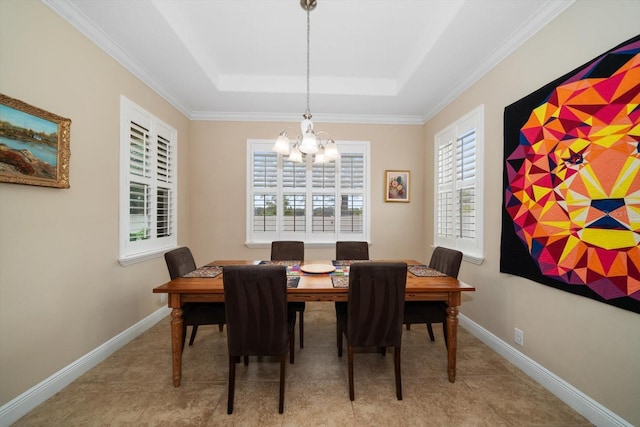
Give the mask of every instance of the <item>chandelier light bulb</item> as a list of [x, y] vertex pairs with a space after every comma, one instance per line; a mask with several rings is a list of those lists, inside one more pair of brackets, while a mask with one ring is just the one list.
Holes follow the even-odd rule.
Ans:
[[327, 160], [325, 152], [325, 148], [321, 147], [320, 147], [318, 151], [315, 155], [314, 162], [316, 164], [326, 163], [328, 161]]
[[327, 143], [324, 148], [324, 157], [326, 161], [334, 161], [341, 157], [338, 150], [335, 142], [331, 138]]
[[289, 161], [301, 163], [303, 162], [302, 158], [302, 154], [298, 147], [297, 143], [291, 151], [291, 152], [287, 160]]
[[274, 146], [273, 146], [272, 150], [279, 154], [284, 155], [290, 155], [290, 141], [285, 130], [277, 138]]

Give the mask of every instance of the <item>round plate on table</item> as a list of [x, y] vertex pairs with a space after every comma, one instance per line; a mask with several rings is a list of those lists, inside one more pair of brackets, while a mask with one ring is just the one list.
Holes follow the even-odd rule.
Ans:
[[336, 270], [335, 266], [328, 264], [305, 264], [300, 266], [300, 270], [306, 273], [321, 274], [326, 273], [330, 273]]

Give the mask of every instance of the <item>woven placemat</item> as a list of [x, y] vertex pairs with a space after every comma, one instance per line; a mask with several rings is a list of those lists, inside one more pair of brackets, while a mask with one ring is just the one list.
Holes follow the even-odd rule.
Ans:
[[340, 266], [349, 266], [354, 263], [365, 262], [372, 262], [372, 260], [332, 260], [332, 264], [337, 267]]
[[299, 260], [273, 260], [275, 261], [267, 260], [263, 260], [259, 263], [262, 265], [283, 265], [289, 267], [295, 266], [299, 266], [302, 262]]
[[287, 280], [287, 288], [297, 288], [299, 283], [300, 277], [288, 277]]
[[181, 277], [190, 278], [201, 278], [205, 277], [209, 278], [213, 278], [217, 276], [222, 273], [222, 268], [218, 266], [203, 266], [191, 272], [186, 274]]
[[347, 288], [349, 284], [349, 277], [341, 276], [331, 276], [332, 284], [334, 288]]
[[408, 271], [416, 276], [421, 277], [442, 277], [447, 275], [435, 269], [429, 267], [425, 265], [408, 265]]

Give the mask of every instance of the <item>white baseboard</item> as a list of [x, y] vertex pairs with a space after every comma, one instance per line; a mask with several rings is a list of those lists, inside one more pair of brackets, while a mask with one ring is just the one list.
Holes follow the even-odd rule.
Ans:
[[165, 307], [158, 310], [77, 360], [62, 369], [12, 400], [0, 407], [0, 427], [7, 427], [48, 399], [119, 349], [144, 332], [171, 313], [171, 309]]
[[633, 427], [632, 425], [550, 371], [503, 341], [461, 313], [459, 319], [459, 324], [480, 340], [528, 375], [588, 420], [597, 426], [604, 427], [614, 426], [621, 427]]

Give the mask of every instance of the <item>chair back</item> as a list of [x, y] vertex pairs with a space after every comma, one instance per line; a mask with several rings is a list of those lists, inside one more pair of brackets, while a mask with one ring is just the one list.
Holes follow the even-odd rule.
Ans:
[[369, 247], [368, 242], [364, 241], [337, 241], [336, 244], [336, 260], [369, 260]]
[[226, 312], [228, 351], [230, 356], [261, 355], [282, 355], [287, 353], [288, 345], [288, 320], [286, 267], [275, 265], [239, 265], [223, 267], [223, 281]]
[[187, 247], [182, 247], [166, 252], [164, 256], [169, 272], [171, 280], [196, 270], [196, 265], [190, 249]]
[[271, 261], [293, 260], [297, 260], [304, 261], [304, 242], [300, 241], [273, 241], [271, 247]]
[[405, 292], [407, 273], [407, 264], [403, 262], [369, 262], [351, 264], [349, 276], [348, 307], [347, 329], [346, 334], [349, 345], [354, 347], [389, 346], [397, 347], [401, 345]]
[[463, 256], [462, 252], [444, 247], [436, 247], [430, 260], [429, 267], [446, 274], [457, 279]]

